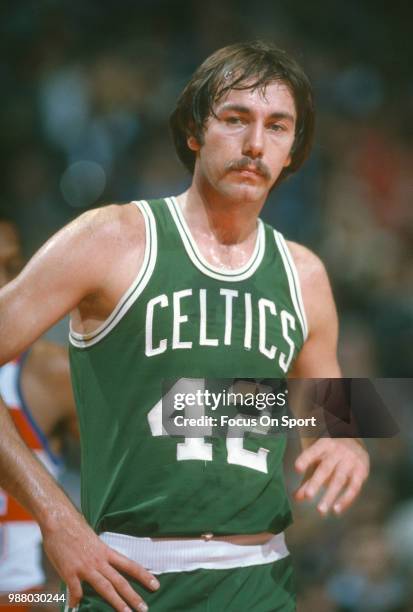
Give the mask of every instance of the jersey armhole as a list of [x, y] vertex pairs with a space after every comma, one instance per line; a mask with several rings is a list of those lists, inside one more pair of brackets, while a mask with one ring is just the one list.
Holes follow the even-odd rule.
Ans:
[[157, 254], [157, 236], [155, 219], [152, 211], [149, 205], [145, 200], [132, 202], [141, 212], [143, 216], [145, 225], [145, 249], [143, 262], [137, 275], [129, 287], [122, 296], [112, 312], [105, 321], [94, 330], [85, 334], [74, 331], [70, 322], [69, 340], [72, 345], [78, 348], [86, 348], [96, 344], [110, 333], [125, 315], [138, 298], [147, 285], [152, 275], [155, 265]]
[[274, 229], [274, 236], [278, 249], [283, 261], [284, 267], [287, 277], [290, 291], [291, 299], [299, 321], [301, 328], [304, 342], [308, 339], [308, 325], [302, 295], [300, 282], [298, 272], [290, 250], [282, 234]]

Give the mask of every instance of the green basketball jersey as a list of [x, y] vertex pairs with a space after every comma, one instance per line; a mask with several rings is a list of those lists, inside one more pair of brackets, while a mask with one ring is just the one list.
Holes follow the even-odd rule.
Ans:
[[259, 220], [256, 244], [249, 262], [237, 270], [223, 270], [208, 263], [198, 249], [175, 198], [137, 202], [146, 225], [146, 244], [143, 264], [135, 280], [105, 323], [88, 335], [70, 332], [70, 353], [73, 384], [78, 409], [82, 444], [82, 509], [87, 519], [97, 532], [109, 531], [138, 536], [195, 536], [207, 532], [218, 534], [241, 534], [265, 531], [281, 532], [292, 518], [283, 482], [282, 464], [285, 442], [283, 437], [246, 434], [243, 438], [210, 437], [188, 438], [165, 435], [160, 421], [163, 379], [185, 379], [188, 385], [191, 379], [285, 378], [305, 340], [307, 331], [297, 273], [286, 243], [279, 233]]

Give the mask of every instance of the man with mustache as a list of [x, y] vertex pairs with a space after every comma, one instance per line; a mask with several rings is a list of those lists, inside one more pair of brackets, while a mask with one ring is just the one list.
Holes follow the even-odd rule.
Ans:
[[[252, 436], [222, 438], [165, 436], [162, 420], [162, 378], [178, 381], [167, 393], [178, 390], [192, 396], [210, 378], [339, 377], [340, 372], [336, 357], [337, 317], [328, 279], [321, 261], [305, 247], [285, 241], [281, 234], [258, 219], [270, 190], [303, 164], [311, 148], [314, 117], [311, 87], [301, 68], [283, 51], [258, 41], [219, 49], [199, 67], [180, 96], [170, 122], [177, 154], [193, 177], [189, 190], [175, 197], [107, 207], [87, 213], [49, 240], [14, 283], [0, 294], [0, 360], [8, 361], [63, 315], [71, 311], [71, 366], [82, 439], [83, 519], [23, 449], [4, 414], [0, 415], [6, 435], [1, 443], [2, 483], [38, 516], [49, 556], [69, 588], [71, 606], [80, 602], [79, 610], [189, 610], [295, 610], [291, 564], [282, 532], [292, 520], [281, 474], [285, 438]], [[354, 501], [368, 472], [368, 455], [356, 439], [324, 439], [308, 442], [295, 465], [306, 476], [295, 497], [311, 499], [325, 486], [318, 509], [324, 516], [330, 509], [339, 514]]]

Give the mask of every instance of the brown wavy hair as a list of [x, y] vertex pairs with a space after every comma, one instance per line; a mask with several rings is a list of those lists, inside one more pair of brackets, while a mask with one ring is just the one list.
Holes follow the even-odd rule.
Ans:
[[170, 117], [170, 128], [178, 157], [192, 175], [194, 170], [196, 155], [187, 145], [187, 139], [191, 134], [202, 145], [205, 123], [209, 116], [214, 115], [214, 106], [228, 92], [233, 89], [258, 89], [265, 93], [266, 86], [274, 82], [281, 82], [287, 86], [294, 100], [297, 114], [294, 143], [291, 152], [291, 164], [282, 170], [277, 183], [299, 169], [309, 155], [312, 146], [315, 120], [312, 89], [308, 78], [299, 64], [284, 51], [271, 44], [258, 41], [231, 45], [218, 50], [208, 57], [197, 69], [177, 100], [176, 107]]

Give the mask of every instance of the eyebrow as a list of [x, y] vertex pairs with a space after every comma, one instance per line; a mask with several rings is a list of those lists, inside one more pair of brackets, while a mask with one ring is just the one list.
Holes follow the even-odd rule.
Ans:
[[[233, 111], [238, 112], [244, 114], [248, 114], [252, 111], [249, 107], [242, 105], [238, 104], [234, 104], [228, 103], [229, 104], [224, 104], [221, 108], [217, 109], [219, 113], [220, 112]], [[292, 123], [295, 121], [295, 117], [289, 113], [279, 111], [275, 111], [269, 115], [269, 118], [274, 119], [285, 119], [291, 121]]]

